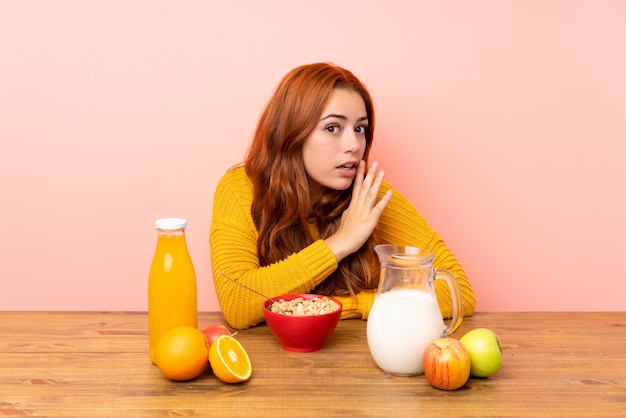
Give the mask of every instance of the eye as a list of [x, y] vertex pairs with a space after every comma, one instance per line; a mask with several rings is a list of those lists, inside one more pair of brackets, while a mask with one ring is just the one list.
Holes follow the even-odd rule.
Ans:
[[330, 133], [335, 133], [339, 132], [340, 128], [339, 124], [331, 124], [324, 127], [326, 128], [324, 129]]
[[362, 124], [364, 125], [360, 125], [355, 128], [355, 132], [356, 132], [363, 135], [367, 132], [368, 126], [369, 125]]

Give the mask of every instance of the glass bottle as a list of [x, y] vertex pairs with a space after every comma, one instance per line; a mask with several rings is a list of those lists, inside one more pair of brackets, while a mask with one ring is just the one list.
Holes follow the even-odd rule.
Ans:
[[148, 289], [148, 324], [150, 360], [155, 364], [155, 350], [160, 338], [170, 330], [179, 326], [191, 326], [197, 329], [197, 286], [194, 268], [187, 248], [185, 234], [186, 220], [179, 218], [165, 218], [155, 221], [158, 235], [156, 248], [149, 274]]

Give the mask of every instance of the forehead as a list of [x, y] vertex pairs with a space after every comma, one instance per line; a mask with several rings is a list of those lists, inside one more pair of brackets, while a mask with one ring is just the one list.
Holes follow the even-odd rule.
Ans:
[[361, 95], [356, 91], [344, 88], [335, 88], [332, 93], [324, 109], [323, 116], [330, 114], [336, 114], [344, 116], [355, 116], [359, 118], [367, 116], [365, 103]]

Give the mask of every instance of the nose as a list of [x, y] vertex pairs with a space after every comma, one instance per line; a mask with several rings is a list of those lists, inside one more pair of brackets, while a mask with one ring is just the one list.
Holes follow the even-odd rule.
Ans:
[[347, 153], [355, 152], [363, 145], [360, 143], [366, 140], [360, 136], [352, 130], [346, 130], [343, 135], [344, 151]]

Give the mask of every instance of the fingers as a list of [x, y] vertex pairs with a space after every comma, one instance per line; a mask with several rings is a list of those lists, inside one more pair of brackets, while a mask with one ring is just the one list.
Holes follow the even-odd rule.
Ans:
[[336, 232], [324, 240], [338, 261], [358, 250], [368, 238], [375, 228], [379, 218], [390, 199], [392, 194], [391, 190], [387, 191], [377, 203], [378, 194], [384, 177], [384, 171], [378, 171], [378, 162], [373, 162], [365, 175], [365, 163], [361, 160], [354, 182], [351, 202], [347, 209], [343, 212], [339, 226]]
[[368, 203], [373, 206], [379, 190], [383, 181], [385, 173], [384, 171], [378, 171], [378, 162], [374, 161], [368, 169], [367, 173], [364, 177], [365, 163], [360, 161], [353, 189], [353, 198], [363, 203]]
[[392, 191], [390, 190], [389, 189], [381, 199], [375, 206], [375, 210], [376, 210], [380, 213], [382, 213], [383, 209], [384, 209], [390, 200], [392, 196]]
[[363, 184], [364, 178], [365, 167], [365, 163], [362, 159], [358, 164], [356, 176], [354, 181], [353, 190], [353, 197], [359, 194]]

